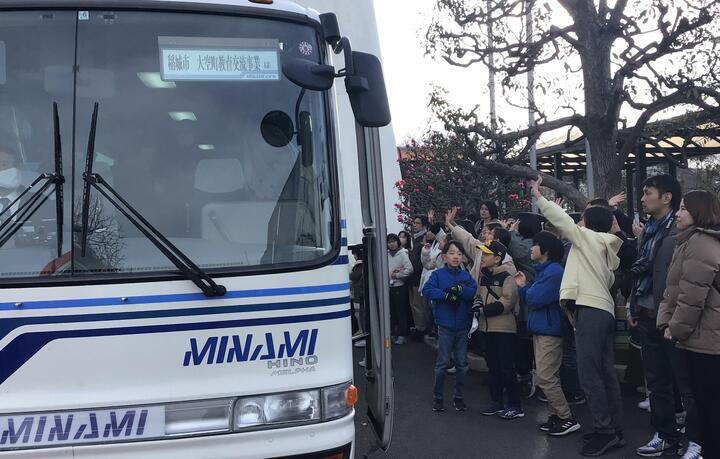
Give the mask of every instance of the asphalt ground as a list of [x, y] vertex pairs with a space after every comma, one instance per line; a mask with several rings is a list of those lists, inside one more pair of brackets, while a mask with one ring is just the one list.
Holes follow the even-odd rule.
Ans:
[[[369, 454], [369, 458], [515, 458], [534, 459], [549, 458], [556, 459], [581, 457], [579, 451], [582, 445], [581, 434], [592, 431], [592, 420], [586, 404], [571, 407], [576, 417], [583, 427], [580, 431], [561, 437], [550, 437], [538, 430], [537, 425], [547, 419], [546, 405], [535, 398], [525, 400], [524, 408], [526, 416], [521, 419], [511, 420], [482, 416], [479, 411], [490, 403], [489, 390], [483, 383], [488, 374], [471, 370], [466, 377], [465, 397], [469, 411], [457, 412], [451, 407], [453, 376], [446, 377], [445, 412], [437, 413], [431, 411], [435, 350], [424, 343], [409, 342], [400, 346], [393, 345], [394, 391], [394, 426], [392, 442], [387, 452], [377, 451]], [[602, 457], [615, 458], [636, 457], [635, 448], [645, 443], [652, 437], [653, 431], [649, 421], [649, 413], [639, 410], [636, 405], [644, 398], [635, 388], [623, 385], [624, 417], [625, 437], [628, 443], [624, 448], [607, 453]], [[356, 410], [356, 457], [361, 458], [373, 448], [375, 439], [366, 417], [366, 405], [364, 401], [364, 369], [356, 364], [364, 355], [363, 348], [354, 348], [355, 380], [361, 395]]]

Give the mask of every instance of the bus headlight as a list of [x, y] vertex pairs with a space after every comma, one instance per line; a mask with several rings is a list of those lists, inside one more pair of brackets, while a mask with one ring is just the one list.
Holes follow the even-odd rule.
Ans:
[[357, 389], [351, 383], [347, 382], [339, 385], [327, 387], [322, 389], [323, 401], [323, 420], [329, 420], [339, 418], [348, 414], [352, 409], [354, 404], [357, 400]]
[[300, 423], [320, 421], [321, 417], [320, 402], [320, 390], [311, 390], [242, 398], [237, 400], [234, 410], [234, 429], [246, 429], [259, 427], [293, 423]]

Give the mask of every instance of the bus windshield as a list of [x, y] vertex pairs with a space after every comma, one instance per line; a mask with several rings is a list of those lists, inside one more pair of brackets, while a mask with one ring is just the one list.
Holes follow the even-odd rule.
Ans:
[[[57, 258], [56, 207], [53, 194], [0, 252], [0, 282], [18, 278], [59, 277], [175, 272], [175, 266], [96, 190], [91, 190], [86, 256], [80, 254], [83, 171], [88, 151], [93, 151], [93, 169], [169, 240], [203, 269], [225, 271], [312, 262], [329, 254], [337, 237], [330, 167], [325, 94], [311, 91], [304, 93], [281, 74], [282, 62], [297, 57], [322, 62], [316, 31], [310, 26], [269, 19], [221, 15], [135, 11], [11, 11], [0, 15], [0, 211], [40, 173], [52, 170], [54, 145], [52, 105], [57, 102], [65, 176], [63, 256]], [[263, 136], [264, 120], [278, 120], [277, 131], [287, 133], [287, 142], [267, 142]], [[311, 151], [303, 153], [296, 131], [298, 119], [310, 120]], [[87, 148], [94, 104], [98, 105], [97, 129], [94, 148]]]

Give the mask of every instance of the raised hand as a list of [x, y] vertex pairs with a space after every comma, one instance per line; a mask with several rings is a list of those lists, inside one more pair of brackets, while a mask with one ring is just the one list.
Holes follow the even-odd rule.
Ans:
[[626, 193], [623, 191], [610, 198], [608, 201], [610, 206], [614, 208], [616, 208], [622, 203], [626, 201]]
[[529, 183], [533, 196], [537, 199], [539, 199], [542, 195], [540, 192], [539, 188], [541, 185], [543, 181], [542, 175], [538, 175], [538, 178], [535, 180], [531, 180]]
[[515, 282], [518, 287], [518, 288], [522, 288], [526, 286], [527, 284], [527, 280], [526, 275], [522, 272], [518, 272], [514, 277]]
[[427, 213], [428, 220], [429, 220], [431, 224], [434, 223], [435, 212], [434, 209], [430, 209]]
[[617, 220], [615, 216], [613, 216], [613, 220], [610, 234], [616, 234], [621, 232], [621, 229]]
[[456, 226], [454, 221], [459, 209], [458, 207], [454, 207], [447, 211], [446, 216], [446, 225], [448, 228], [452, 228]]
[[554, 200], [554, 201], [559, 207], [564, 208], [566, 203], [566, 200], [563, 198], [559, 197]]

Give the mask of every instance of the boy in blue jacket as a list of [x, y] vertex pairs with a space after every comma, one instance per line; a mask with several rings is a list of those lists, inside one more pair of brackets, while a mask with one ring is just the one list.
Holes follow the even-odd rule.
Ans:
[[533, 336], [537, 381], [547, 398], [550, 415], [547, 421], [539, 426], [540, 430], [552, 436], [561, 436], [580, 430], [580, 425], [573, 416], [561, 386], [560, 373], [563, 351], [563, 328], [562, 311], [560, 305], [560, 288], [564, 271], [561, 263], [564, 253], [563, 243], [556, 236], [549, 232], [543, 231], [534, 236], [531, 251], [531, 259], [535, 263], [536, 275], [534, 282], [528, 283], [524, 274], [520, 272], [514, 277], [519, 289], [520, 300], [528, 307], [528, 329]]
[[467, 410], [463, 395], [463, 386], [468, 367], [467, 358], [468, 332], [471, 325], [471, 304], [477, 288], [477, 283], [468, 272], [460, 268], [464, 254], [461, 244], [454, 241], [448, 241], [442, 251], [445, 266], [434, 271], [422, 289], [422, 295], [431, 301], [435, 320], [438, 328], [438, 343], [437, 358], [434, 369], [435, 377], [433, 411], [444, 411], [443, 397], [445, 373], [452, 354], [457, 371], [455, 379], [453, 402], [457, 411]]

